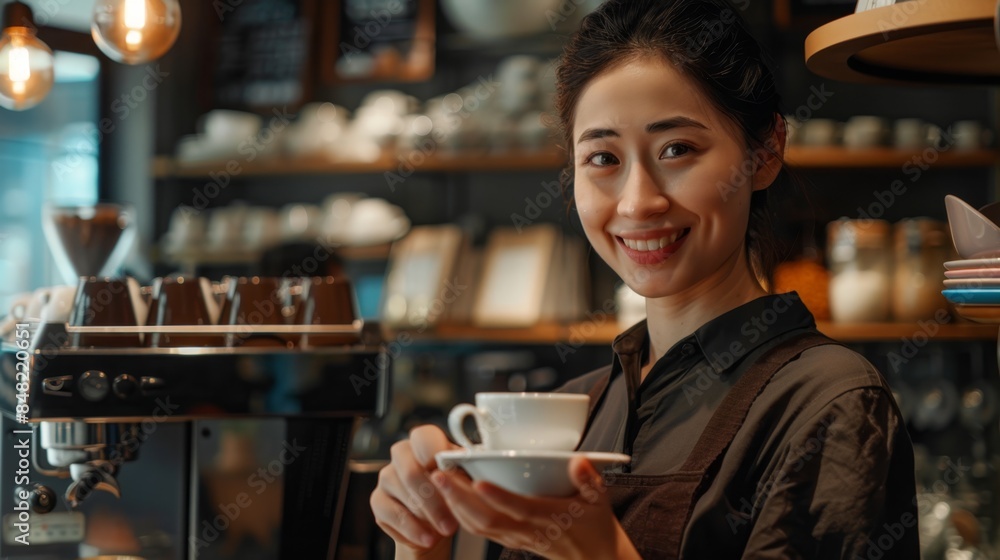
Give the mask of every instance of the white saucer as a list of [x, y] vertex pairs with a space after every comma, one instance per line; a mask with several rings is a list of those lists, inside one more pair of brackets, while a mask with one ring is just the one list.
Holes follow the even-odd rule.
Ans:
[[994, 258], [983, 258], [959, 260], [945, 262], [944, 266], [947, 270], [966, 269], [991, 268], [1000, 267], [1000, 258], [992, 257]]
[[547, 451], [521, 450], [474, 450], [458, 449], [440, 452], [435, 457], [439, 468], [445, 470], [456, 467], [462, 467], [473, 480], [485, 480], [514, 493], [535, 496], [563, 497], [572, 495], [577, 491], [569, 477], [568, 466], [570, 459], [575, 456], [585, 456], [599, 473], [611, 465], [629, 463], [631, 458], [627, 454], [601, 452]]

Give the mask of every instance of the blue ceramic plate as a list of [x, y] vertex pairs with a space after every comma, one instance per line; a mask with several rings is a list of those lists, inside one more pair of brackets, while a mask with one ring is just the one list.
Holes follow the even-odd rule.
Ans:
[[1000, 289], [948, 289], [941, 291], [945, 298], [954, 303], [965, 304], [1000, 304]]

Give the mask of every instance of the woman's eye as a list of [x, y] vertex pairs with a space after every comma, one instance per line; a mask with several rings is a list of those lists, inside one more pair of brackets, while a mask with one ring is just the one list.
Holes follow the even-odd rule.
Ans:
[[618, 158], [607, 152], [598, 152], [588, 157], [585, 163], [591, 164], [597, 167], [606, 167], [618, 163]]
[[685, 144], [671, 144], [665, 148], [661, 156], [667, 158], [674, 158], [682, 156], [692, 151], [691, 147]]

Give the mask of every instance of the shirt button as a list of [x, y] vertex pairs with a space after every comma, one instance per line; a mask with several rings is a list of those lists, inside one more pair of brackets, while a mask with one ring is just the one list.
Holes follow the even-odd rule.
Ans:
[[694, 351], [694, 347], [691, 343], [687, 343], [682, 346], [682, 351], [683, 355], [687, 356], [692, 354]]

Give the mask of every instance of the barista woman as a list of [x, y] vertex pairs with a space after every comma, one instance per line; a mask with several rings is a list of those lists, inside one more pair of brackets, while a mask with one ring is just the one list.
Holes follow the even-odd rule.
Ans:
[[459, 470], [444, 472], [435, 469], [434, 453], [455, 447], [437, 427], [419, 427], [392, 449], [392, 463], [384, 469], [370, 501], [378, 524], [397, 542], [397, 558], [449, 558], [452, 535], [459, 526], [506, 546], [505, 558], [599, 559], [722, 558], [918, 558], [913, 453], [903, 422], [882, 376], [862, 356], [817, 334], [813, 318], [795, 294], [768, 294], [757, 279], [768, 277], [775, 260], [770, 251], [767, 200], [771, 184], [783, 181], [784, 126], [773, 76], [736, 9], [724, 0], [611, 0], [587, 16], [566, 49], [558, 73], [557, 101], [572, 166], [573, 199], [588, 239], [596, 251], [632, 289], [646, 298], [647, 319], [615, 338], [613, 364], [572, 381], [561, 390], [591, 394], [592, 411], [580, 449], [630, 453], [632, 464], [602, 476], [584, 459], [574, 459], [568, 468], [580, 493], [565, 500], [516, 496], [486, 483], [473, 483]]

